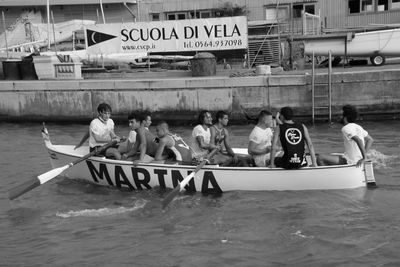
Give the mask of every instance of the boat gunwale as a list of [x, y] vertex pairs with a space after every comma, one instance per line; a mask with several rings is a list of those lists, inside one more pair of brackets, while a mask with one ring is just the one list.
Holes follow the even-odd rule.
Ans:
[[[337, 165], [327, 166], [307, 167], [291, 170], [280, 168], [258, 167], [225, 167], [214, 165], [206, 165], [201, 169], [208, 170], [214, 170], [237, 171], [299, 171], [310, 171], [330, 169], [340, 169], [351, 168], [356, 167], [356, 164], [351, 164], [349, 165]], [[138, 165], [134, 166], [131, 161], [127, 161], [117, 160], [107, 158], [99, 157], [94, 156], [87, 159], [88, 160], [96, 162], [110, 164], [127, 165], [135, 167], [155, 167], [175, 169], [195, 169], [197, 165], [180, 165], [172, 164], [150, 163], [139, 163]], [[51, 144], [51, 146], [46, 144], [46, 148], [51, 152], [59, 154], [70, 157], [80, 158], [79, 156], [68, 154], [59, 150], [54, 150], [58, 146], [66, 146], [64, 145], [55, 145]], [[73, 145], [67, 145], [72, 146]]]

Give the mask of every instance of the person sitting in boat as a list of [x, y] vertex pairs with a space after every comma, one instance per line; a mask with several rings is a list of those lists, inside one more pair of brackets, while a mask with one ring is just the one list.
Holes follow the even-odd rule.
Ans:
[[[146, 119], [143, 113], [133, 113], [131, 119], [134, 120], [134, 127], [137, 134], [135, 143], [132, 149], [127, 153], [123, 155], [122, 159], [132, 160], [134, 164], [143, 163], [148, 163], [154, 160], [154, 158], [158, 145], [156, 136], [146, 129]], [[140, 122], [140, 124], [137, 123]]]
[[248, 151], [249, 155], [251, 155], [254, 161], [255, 166], [260, 167], [265, 167], [269, 165], [270, 161], [271, 144], [273, 133], [272, 129], [273, 125], [273, 120], [271, 112], [266, 110], [261, 110], [258, 116], [258, 122], [250, 134], [249, 138]]
[[146, 130], [149, 130], [149, 128], [152, 123], [151, 117], [151, 113], [146, 111], [143, 114], [145, 119], [143, 123], [144, 123], [144, 128], [145, 126]]
[[365, 160], [367, 153], [371, 147], [374, 141], [372, 137], [359, 125], [354, 122], [357, 120], [358, 114], [357, 110], [354, 106], [348, 105], [342, 106], [343, 113], [341, 121], [344, 125], [341, 130], [343, 136], [344, 144], [344, 149], [345, 151], [343, 155], [319, 155], [317, 161], [319, 165], [335, 165], [356, 164], [359, 168]]
[[[112, 110], [110, 106], [106, 103], [99, 104], [97, 109], [98, 113], [98, 117], [92, 120], [89, 127], [89, 145], [90, 153], [97, 149], [106, 144], [114, 140], [120, 141], [120, 137], [117, 136], [114, 131], [114, 121], [110, 118]], [[100, 154], [109, 157], [113, 157], [117, 159], [121, 159], [121, 155], [118, 151], [116, 147], [110, 147]]]
[[[271, 161], [270, 166], [271, 168], [280, 167], [287, 169], [297, 169], [307, 165], [307, 161], [305, 159], [305, 144], [307, 144], [311, 157], [312, 162], [311, 166], [315, 167], [317, 164], [313, 145], [306, 126], [300, 123], [297, 123], [292, 120], [293, 116], [293, 110], [289, 107], [283, 107], [280, 112], [280, 120], [283, 122], [275, 128], [273, 138], [271, 152]], [[278, 138], [280, 140], [284, 153], [282, 157], [274, 157], [277, 150]]]
[[134, 145], [136, 141], [136, 135], [137, 137], [136, 129], [140, 126], [140, 122], [137, 122], [134, 117], [134, 113], [132, 113], [128, 115], [128, 121], [130, 129], [128, 136], [124, 141], [119, 144], [118, 149], [119, 153], [121, 154], [123, 158], [126, 158], [130, 156], [125, 155], [123, 154], [128, 154], [133, 148]]
[[[219, 147], [220, 151], [213, 157], [215, 164], [219, 164], [222, 166], [247, 166], [249, 165], [247, 161], [244, 157], [240, 157], [234, 153], [231, 147], [230, 142], [229, 133], [226, 127], [228, 123], [229, 119], [228, 114], [224, 111], [218, 111], [216, 114], [216, 118], [217, 122], [209, 128], [211, 133], [210, 140], [210, 144], [214, 147]], [[225, 147], [225, 151], [222, 153], [222, 147]]]
[[192, 158], [190, 148], [184, 141], [181, 137], [175, 134], [171, 134], [169, 131], [169, 126], [164, 120], [158, 123], [156, 130], [156, 134], [158, 138], [158, 146], [154, 158], [154, 162], [163, 162], [167, 159], [171, 159], [175, 161], [187, 163], [192, 163]]
[[212, 124], [212, 118], [211, 114], [208, 110], [204, 110], [199, 113], [198, 119], [198, 125], [194, 127], [192, 132], [190, 146], [192, 150], [192, 158], [197, 162], [201, 162], [213, 148], [217, 147], [213, 145], [210, 142], [211, 133], [209, 128]]

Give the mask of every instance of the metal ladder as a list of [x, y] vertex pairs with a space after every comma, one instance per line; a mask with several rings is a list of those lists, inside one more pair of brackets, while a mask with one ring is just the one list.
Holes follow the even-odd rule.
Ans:
[[316, 119], [325, 120], [327, 115], [330, 125], [332, 122], [332, 56], [329, 50], [328, 63], [328, 86], [324, 85], [324, 84], [316, 86], [315, 83], [315, 58], [313, 52], [312, 59], [312, 122], [314, 126]]

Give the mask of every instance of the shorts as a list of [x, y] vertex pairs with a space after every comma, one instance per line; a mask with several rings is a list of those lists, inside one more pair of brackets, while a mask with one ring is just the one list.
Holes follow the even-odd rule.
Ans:
[[[99, 151], [100, 150], [102, 146], [96, 146], [94, 147], [90, 147], [89, 150], [91, 154], [93, 151]], [[94, 155], [99, 156], [105, 156], [106, 154], [106, 149], [104, 149], [104, 150], [99, 153], [100, 152], [98, 152]]]
[[259, 167], [265, 167], [269, 165], [270, 161], [270, 153], [267, 153], [265, 154], [253, 156], [253, 160], [254, 160], [256, 166]]

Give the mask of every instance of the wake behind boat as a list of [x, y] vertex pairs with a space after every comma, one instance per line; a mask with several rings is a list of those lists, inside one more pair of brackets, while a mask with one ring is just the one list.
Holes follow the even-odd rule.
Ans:
[[[363, 168], [358, 168], [354, 165], [346, 165], [315, 167], [307, 167], [295, 170], [287, 170], [279, 168], [253, 167], [220, 167], [216, 165], [205, 165], [188, 184], [185, 189], [190, 191], [206, 193], [220, 193], [235, 190], [315, 190], [338, 189], [348, 189], [362, 187], [375, 183], [372, 162], [366, 162]], [[68, 178], [88, 181], [95, 184], [115, 187], [123, 189], [136, 190], [151, 189], [155, 187], [166, 188], [174, 188], [197, 167], [190, 165], [165, 164], [153, 163], [133, 165], [130, 161], [115, 160], [97, 156], [93, 156], [66, 171], [62, 174]], [[84, 146], [74, 150], [74, 145], [53, 145], [48, 135], [43, 133], [45, 146], [48, 151], [52, 167], [56, 168], [77, 160], [89, 152], [89, 148]], [[247, 149], [233, 149], [239, 153], [246, 153]]]

